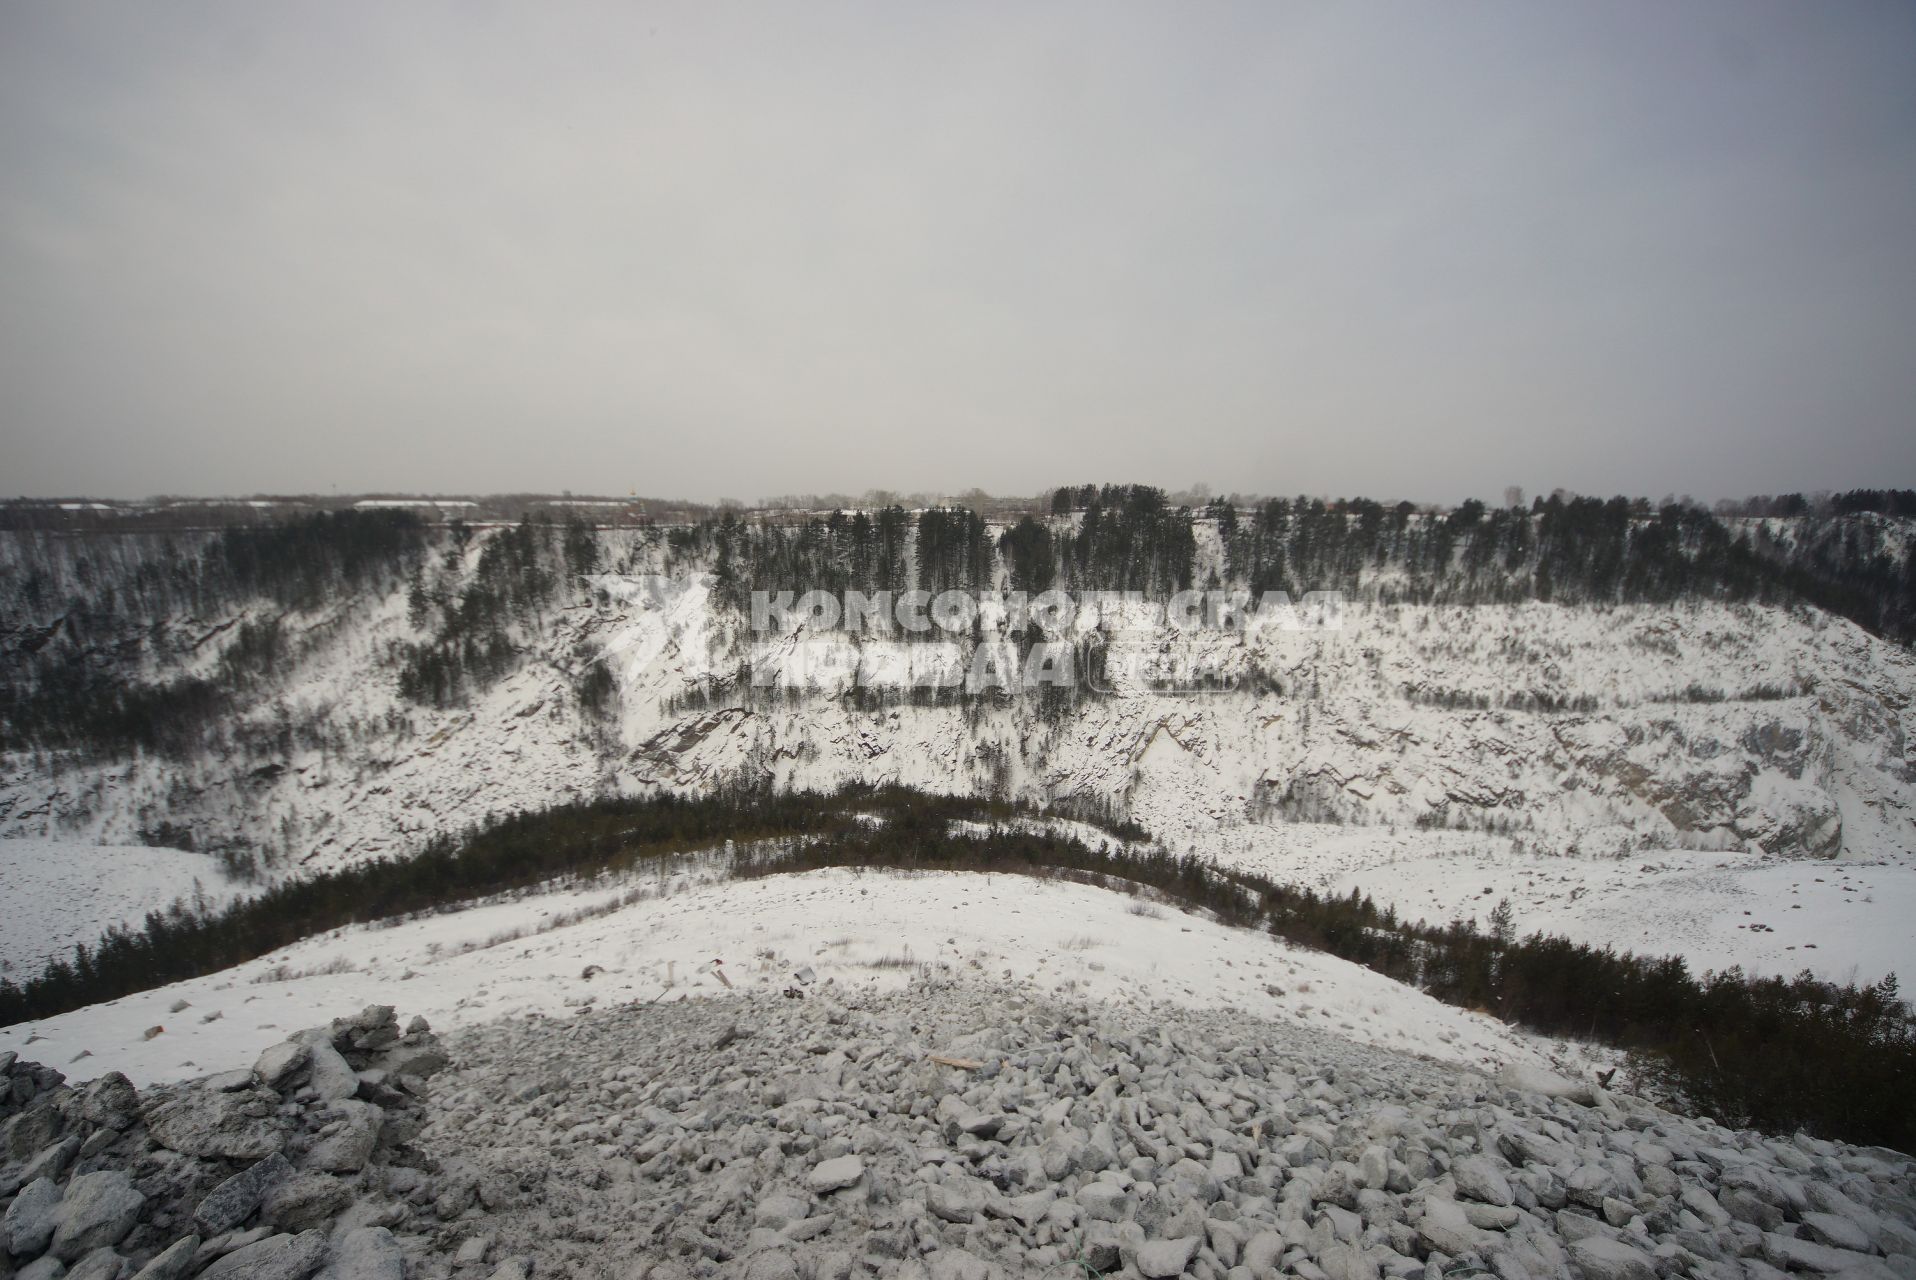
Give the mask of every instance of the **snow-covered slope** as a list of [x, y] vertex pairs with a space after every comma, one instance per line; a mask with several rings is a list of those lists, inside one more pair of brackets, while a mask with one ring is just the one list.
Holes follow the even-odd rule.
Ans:
[[75, 944], [93, 944], [106, 929], [119, 924], [138, 928], [149, 911], [166, 910], [176, 903], [195, 910], [222, 905], [242, 891], [211, 858], [178, 850], [137, 846], [100, 846], [71, 841], [19, 838], [0, 840], [0, 900], [5, 902], [6, 921], [0, 928], [0, 973], [15, 977], [38, 972], [51, 957], [70, 957]]
[[957, 976], [1046, 997], [1118, 1001], [1140, 1007], [1233, 1009], [1474, 1068], [1584, 1060], [1581, 1050], [1521, 1033], [1487, 1016], [1456, 1009], [1351, 963], [1108, 890], [1018, 877], [833, 871], [729, 882], [706, 872], [642, 873], [582, 890], [557, 891], [388, 927], [356, 927], [314, 938], [228, 971], [0, 1031], [0, 1049], [89, 1075], [117, 1069], [140, 1083], [249, 1065], [262, 1049], [339, 1008], [398, 1001], [444, 1030], [516, 1015], [738, 992], [775, 993], [800, 983], [795, 972], [840, 990], [893, 989], [916, 977]]
[[1312, 824], [1243, 827], [1211, 835], [1196, 844], [1217, 864], [1342, 895], [1357, 889], [1409, 919], [1439, 926], [1461, 918], [1486, 928], [1491, 911], [1507, 898], [1518, 936], [1538, 932], [1649, 955], [1679, 955], [1698, 973], [1740, 966], [1748, 973], [1792, 977], [1806, 969], [1831, 982], [1872, 983], [1894, 972], [1904, 984], [1916, 977], [1916, 941], [1907, 925], [1916, 911], [1916, 859], [1895, 852], [1875, 861], [1782, 860], [1744, 852], [1713, 854], [1669, 850], [1610, 857], [1547, 855], [1500, 836]]
[[[1626, 877], [1606, 859], [1700, 874], [1762, 857], [1884, 862], [1916, 846], [1916, 752], [1908, 728], [1916, 665], [1909, 652], [1817, 610], [1768, 606], [1350, 605], [1340, 630], [1182, 636], [1164, 627], [1117, 639], [1114, 652], [1206, 645], [1245, 683], [1235, 692], [1178, 695], [1127, 684], [1045, 715], [1033, 696], [862, 705], [830, 681], [747, 697], [709, 686], [744, 663], [790, 671], [798, 655], [829, 651], [852, 670], [901, 648], [836, 633], [755, 634], [698, 588], [661, 598], [563, 585], [550, 608], [511, 624], [520, 655], [510, 672], [445, 710], [400, 697], [402, 647], [425, 639], [398, 580], [310, 607], [238, 606], [123, 619], [91, 653], [132, 681], [217, 673], [244, 622], [278, 622], [284, 657], [196, 754], [102, 759], [44, 750], [0, 755], [0, 835], [115, 845], [149, 842], [160, 829], [189, 832], [199, 848], [257, 852], [271, 877], [406, 853], [494, 814], [598, 794], [705, 789], [730, 778], [818, 788], [856, 779], [1091, 807], [1136, 819], [1175, 848], [1224, 859], [1247, 847], [1280, 879], [1318, 874], [1309, 851], [1346, 838], [1405, 862], [1429, 857], [1578, 859], [1548, 911], [1508, 883], [1521, 923], [1619, 943], [1687, 948], [1700, 964], [1741, 962], [1788, 969], [1839, 920], [1794, 934], [1764, 876], [1735, 871], [1736, 892], [1696, 899], [1777, 929], [1753, 936], [1738, 917], [1681, 928], [1650, 925], [1612, 899]], [[58, 549], [70, 579], [137, 590], [177, 560], [178, 551], [102, 534]], [[1375, 861], [1331, 870], [1408, 908], [1467, 915], [1469, 870], [1400, 880]], [[599, 568], [619, 575], [688, 574], [659, 531], [601, 531]], [[469, 576], [497, 530], [481, 530], [464, 549], [434, 549], [435, 572]], [[601, 714], [579, 696], [582, 678], [603, 662], [617, 695]], [[1900, 866], [1864, 872], [1883, 905], [1906, 899]], [[1836, 949], [1867, 976], [1903, 943]], [[119, 908], [74, 905], [74, 914], [104, 924]], [[0, 534], [16, 570], [30, 557]]]
[[[1126, 686], [1046, 718], [1032, 696], [861, 709], [830, 683], [754, 697], [695, 697], [712, 674], [790, 665], [796, 648], [845, 650], [848, 666], [898, 648], [845, 635], [753, 637], [738, 615], [704, 608], [688, 621], [642, 600], [595, 604], [583, 593], [521, 634], [523, 657], [512, 673], [443, 711], [401, 699], [395, 647], [418, 638], [400, 590], [272, 615], [289, 637], [287, 660], [229, 730], [196, 756], [93, 762], [58, 753], [12, 753], [0, 762], [0, 833], [132, 844], [164, 822], [190, 828], [206, 847], [238, 842], [297, 866], [324, 866], [415, 848], [428, 836], [498, 812], [601, 791], [704, 787], [738, 775], [803, 786], [874, 778], [962, 792], [1002, 790], [1033, 800], [1090, 799], [1166, 834], [1260, 821], [1321, 820], [1503, 831], [1551, 852], [1753, 847], [1787, 856], [1880, 853], [1916, 845], [1916, 766], [1907, 726], [1916, 663], [1907, 652], [1826, 614], [1762, 606], [1350, 606], [1341, 629], [1205, 638], [1239, 674], [1263, 672], [1278, 690], [1179, 695]], [[130, 677], [204, 671], [224, 635], [269, 611], [257, 607], [144, 632], [128, 660]], [[599, 660], [617, 675], [618, 706], [602, 718], [582, 706], [577, 681]], [[1140, 651], [1178, 640], [1163, 628], [1119, 642]], [[661, 568], [642, 547], [627, 553], [633, 568]]]

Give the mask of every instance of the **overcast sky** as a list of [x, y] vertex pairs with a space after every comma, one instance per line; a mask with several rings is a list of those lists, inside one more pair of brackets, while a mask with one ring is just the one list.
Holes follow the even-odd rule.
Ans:
[[42, 4], [0, 4], [0, 491], [28, 494], [571, 490], [701, 498], [884, 489], [1025, 492], [1084, 479], [1439, 500], [1524, 488], [1707, 496], [1916, 482], [1916, 8], [1902, 0], [1816, 3], [847, 4]]

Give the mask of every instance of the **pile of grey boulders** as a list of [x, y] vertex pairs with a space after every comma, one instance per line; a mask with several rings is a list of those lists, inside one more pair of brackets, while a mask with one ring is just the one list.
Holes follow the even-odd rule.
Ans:
[[1760, 1280], [1786, 1273], [1916, 1278], [1916, 1162], [1895, 1152], [1738, 1131], [1668, 1113], [1643, 1100], [1528, 1069], [1497, 1079], [1231, 1013], [1076, 1006], [958, 983], [860, 995], [822, 984], [800, 1003], [767, 996], [642, 1006], [496, 1024], [459, 1035], [418, 1145], [441, 1163], [433, 1212], [453, 1236], [421, 1272], [432, 1277], [813, 1280], [868, 1276], [969, 1280], [1000, 1276], [1302, 1277], [1362, 1280], [1402, 1277]]
[[1774, 1276], [1916, 1277], [1916, 1160], [1802, 1136], [1765, 1137], [1531, 1069], [1495, 1078], [1229, 1012], [1066, 1004], [965, 983], [920, 983], [898, 992], [849, 992], [823, 983], [806, 1000], [749, 995], [493, 1022], [450, 1039], [452, 1064], [421, 1024], [401, 1036], [389, 1010], [377, 1009], [271, 1049], [253, 1070], [136, 1096], [122, 1079], [69, 1089], [41, 1069], [9, 1064], [25, 1107], [6, 1120], [6, 1243], [21, 1277], [431, 1277], [433, 1280], [989, 1280], [994, 1277], [1210, 1277], [1210, 1280], [1563, 1277], [1564, 1280], [1770, 1280]]
[[75, 1087], [49, 1068], [0, 1055], [10, 1089], [0, 1109], [0, 1275], [27, 1280], [177, 1280], [181, 1278], [285, 1280], [402, 1280], [408, 1261], [391, 1229], [409, 1216], [389, 1184], [410, 1171], [410, 1142], [424, 1121], [425, 1080], [448, 1064], [436, 1038], [420, 1018], [402, 1029], [391, 1006], [378, 1006], [301, 1034], [263, 1053], [254, 1067], [140, 1092], [117, 1072]]

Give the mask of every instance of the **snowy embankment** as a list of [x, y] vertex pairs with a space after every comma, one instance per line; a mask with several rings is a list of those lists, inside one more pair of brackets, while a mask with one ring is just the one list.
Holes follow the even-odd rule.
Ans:
[[0, 902], [5, 903], [5, 924], [0, 929], [0, 972], [16, 977], [38, 973], [51, 957], [70, 959], [76, 944], [94, 945], [108, 929], [120, 924], [137, 929], [150, 911], [164, 911], [177, 901], [195, 909], [221, 906], [244, 893], [244, 887], [230, 880], [213, 858], [180, 850], [142, 846], [99, 846], [76, 841], [23, 838], [0, 838]]
[[341, 1008], [398, 1003], [446, 1030], [508, 1016], [725, 994], [784, 990], [800, 969], [838, 990], [893, 989], [920, 975], [964, 976], [1032, 994], [1154, 1007], [1234, 1010], [1478, 1069], [1581, 1060], [1583, 1050], [1529, 1036], [1487, 1016], [1451, 1007], [1360, 966], [1113, 891], [1068, 883], [975, 874], [823, 871], [746, 881], [717, 881], [712, 873], [666, 880], [645, 877], [525, 898], [385, 927], [358, 926], [312, 938], [233, 969], [0, 1032], [0, 1047], [72, 1072], [122, 1071], [138, 1083], [243, 1066], [289, 1031], [325, 1020]]
[[1518, 934], [1543, 933], [1650, 956], [1681, 955], [1696, 974], [1739, 966], [1748, 974], [1792, 977], [1806, 969], [1831, 982], [1869, 984], [1895, 972], [1903, 983], [1916, 979], [1916, 857], [1891, 853], [1874, 862], [1782, 860], [1755, 854], [1662, 850], [1631, 851], [1606, 857], [1548, 856], [1522, 850], [1510, 839], [1491, 835], [1308, 824], [1245, 826], [1176, 843], [1216, 865], [1340, 895], [1358, 890], [1407, 919], [1440, 926], [1459, 918], [1484, 926], [1500, 899], [1509, 898]]

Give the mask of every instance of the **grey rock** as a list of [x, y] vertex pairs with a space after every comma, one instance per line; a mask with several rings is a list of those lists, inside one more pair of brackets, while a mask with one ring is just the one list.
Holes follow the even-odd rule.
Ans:
[[1489, 1246], [1490, 1238], [1486, 1233], [1470, 1224], [1462, 1207], [1455, 1201], [1434, 1197], [1426, 1199], [1423, 1216], [1417, 1228], [1431, 1247], [1453, 1256], [1482, 1251]]
[[866, 1174], [863, 1159], [856, 1155], [847, 1155], [822, 1161], [811, 1170], [807, 1179], [808, 1186], [816, 1193], [827, 1193], [855, 1185]]
[[216, 1092], [240, 1092], [258, 1087], [261, 1082], [256, 1072], [248, 1068], [242, 1068], [207, 1076], [201, 1083], [201, 1087]]
[[1612, 1171], [1600, 1165], [1587, 1164], [1574, 1169], [1565, 1180], [1567, 1192], [1571, 1200], [1596, 1210], [1600, 1210], [1605, 1199], [1615, 1195], [1619, 1189], [1616, 1178]]
[[16, 1256], [35, 1256], [45, 1251], [57, 1225], [57, 1213], [62, 1195], [60, 1188], [50, 1178], [39, 1178], [23, 1187], [0, 1220], [6, 1251]]
[[929, 1257], [927, 1269], [931, 1280], [990, 1280], [990, 1269], [983, 1259], [962, 1248], [952, 1248], [939, 1251]]
[[65, 1264], [58, 1259], [48, 1255], [29, 1263], [18, 1272], [15, 1280], [59, 1280], [67, 1274]]
[[1593, 1236], [1573, 1243], [1569, 1247], [1570, 1257], [1580, 1270], [1585, 1280], [1657, 1280], [1658, 1274], [1654, 1260], [1646, 1253], [1616, 1239]]
[[1111, 1224], [1095, 1221], [1086, 1225], [1079, 1243], [1080, 1255], [1071, 1259], [1074, 1265], [1080, 1262], [1094, 1272], [1101, 1273], [1117, 1270], [1122, 1264], [1122, 1245], [1118, 1233]]
[[1615, 1227], [1625, 1227], [1637, 1214], [1637, 1208], [1632, 1204], [1613, 1197], [1605, 1197], [1600, 1207], [1600, 1211], [1605, 1221]]
[[336, 1101], [329, 1111], [344, 1121], [343, 1127], [313, 1145], [302, 1162], [303, 1167], [324, 1172], [353, 1173], [363, 1169], [371, 1158], [378, 1143], [383, 1116], [379, 1108], [373, 1104], [353, 1101]]
[[310, 1064], [310, 1046], [302, 1042], [288, 1039], [265, 1050], [255, 1062], [253, 1070], [264, 1084], [275, 1089], [280, 1089], [294, 1082]]
[[320, 1226], [339, 1213], [352, 1199], [351, 1188], [338, 1178], [322, 1173], [302, 1172], [273, 1184], [263, 1195], [260, 1205], [261, 1220], [279, 1227], [284, 1232], [301, 1232]]
[[1332, 1165], [1328, 1173], [1318, 1187], [1316, 1198], [1319, 1202], [1335, 1205], [1348, 1211], [1355, 1211], [1357, 1207], [1358, 1184], [1354, 1167], [1347, 1163], [1341, 1162]]
[[391, 1230], [384, 1227], [363, 1227], [348, 1232], [334, 1244], [330, 1260], [319, 1273], [319, 1280], [405, 1280], [405, 1257]]
[[1641, 1180], [1646, 1191], [1660, 1197], [1673, 1197], [1680, 1194], [1682, 1186], [1676, 1174], [1667, 1167], [1660, 1165], [1649, 1165], [1642, 1169]]
[[477, 1266], [483, 1264], [489, 1255], [493, 1244], [492, 1237], [482, 1235], [470, 1237], [463, 1241], [455, 1252], [453, 1260], [455, 1267]]
[[787, 1194], [773, 1194], [760, 1199], [754, 1209], [754, 1223], [777, 1231], [792, 1223], [806, 1219], [810, 1213], [810, 1202], [804, 1198]]
[[799, 1272], [795, 1262], [788, 1252], [760, 1252], [747, 1260], [740, 1275], [742, 1280], [799, 1280]]
[[[10, 1161], [23, 1162], [48, 1145], [59, 1140], [64, 1130], [64, 1121], [59, 1109], [50, 1105], [41, 1104], [31, 1106], [8, 1119], [0, 1129], [4, 1136], [4, 1154]], [[23, 1080], [16, 1076], [14, 1083], [16, 1095]]]
[[148, 1110], [146, 1118], [149, 1135], [162, 1146], [185, 1155], [236, 1160], [257, 1160], [284, 1148], [286, 1137], [283, 1128], [265, 1115], [252, 1115], [252, 1095], [194, 1089]]
[[1380, 1280], [1380, 1269], [1377, 1263], [1353, 1245], [1339, 1243], [1323, 1250], [1318, 1260], [1320, 1268], [1330, 1280]]
[[1761, 1239], [1761, 1256], [1773, 1265], [1787, 1270], [1834, 1274], [1865, 1266], [1874, 1260], [1867, 1255], [1773, 1232], [1765, 1232]]
[[1145, 1241], [1136, 1250], [1135, 1265], [1140, 1274], [1153, 1280], [1182, 1276], [1197, 1254], [1202, 1242], [1196, 1235], [1179, 1239]]
[[319, 1097], [328, 1101], [337, 1101], [352, 1098], [358, 1091], [359, 1083], [357, 1075], [341, 1054], [330, 1043], [319, 1042], [308, 1045], [311, 1074], [309, 1085]]
[[56, 1227], [48, 1249], [56, 1258], [69, 1262], [98, 1248], [115, 1245], [129, 1233], [136, 1222], [146, 1197], [133, 1187], [127, 1174], [116, 1169], [75, 1176], [69, 1183], [56, 1212]]
[[1597, 1237], [1616, 1239], [1619, 1233], [1602, 1220], [1580, 1211], [1563, 1210], [1557, 1213], [1554, 1220], [1558, 1235], [1567, 1242], [1573, 1243], [1588, 1238]]
[[1705, 1188], [1693, 1184], [1682, 1188], [1679, 1197], [1682, 1207], [1693, 1213], [1710, 1228], [1715, 1229], [1726, 1226], [1732, 1221], [1731, 1217]]
[[1557, 1141], [1523, 1129], [1512, 1127], [1499, 1132], [1498, 1141], [1500, 1149], [1514, 1164], [1553, 1167], [1570, 1162], [1574, 1157], [1570, 1148]]
[[102, 1247], [87, 1254], [75, 1263], [66, 1273], [66, 1280], [119, 1280], [127, 1268], [129, 1262], [110, 1247]]
[[1513, 1204], [1513, 1193], [1509, 1182], [1501, 1170], [1486, 1157], [1473, 1156], [1457, 1161], [1451, 1171], [1459, 1196], [1491, 1205], [1504, 1206]]
[[1870, 1233], [1851, 1218], [1832, 1213], [1812, 1210], [1801, 1215], [1800, 1219], [1804, 1234], [1814, 1242], [1834, 1248], [1869, 1253], [1874, 1248]]
[[201, 1243], [200, 1236], [190, 1235], [175, 1242], [157, 1256], [136, 1274], [133, 1280], [182, 1280], [190, 1271]]
[[422, 1079], [430, 1078], [450, 1065], [450, 1059], [437, 1044], [428, 1043], [415, 1045], [402, 1044], [392, 1047], [380, 1056], [377, 1066], [395, 1075], [407, 1075]]
[[111, 1072], [90, 1083], [81, 1091], [79, 1109], [81, 1117], [91, 1123], [122, 1131], [132, 1123], [138, 1112], [140, 1104], [138, 1094], [127, 1077], [118, 1072]]
[[195, 1211], [194, 1224], [202, 1235], [212, 1237], [239, 1226], [253, 1215], [267, 1190], [293, 1173], [292, 1166], [281, 1153], [275, 1152], [226, 1180], [207, 1193]]
[[1482, 1230], [1506, 1231], [1517, 1225], [1521, 1217], [1520, 1211], [1512, 1206], [1500, 1206], [1471, 1202], [1459, 1202], [1459, 1206], [1463, 1211], [1466, 1221], [1472, 1226]]
[[1079, 1189], [1075, 1198], [1086, 1219], [1116, 1223], [1125, 1219], [1130, 1203], [1129, 1193], [1114, 1183], [1097, 1181], [1087, 1184]]
[[1284, 1251], [1285, 1244], [1282, 1234], [1273, 1230], [1266, 1229], [1253, 1234], [1243, 1247], [1240, 1258], [1241, 1264], [1256, 1274], [1275, 1269]]
[[929, 1188], [926, 1194], [927, 1205], [934, 1214], [947, 1221], [960, 1224], [970, 1223], [974, 1217], [983, 1212], [990, 1199], [987, 1186], [975, 1178], [961, 1177]]
[[1719, 1192], [1718, 1199], [1721, 1207], [1737, 1221], [1751, 1224], [1763, 1231], [1773, 1231], [1783, 1224], [1783, 1214], [1780, 1208], [1741, 1187], [1730, 1187]]
[[41, 1149], [17, 1171], [17, 1175], [9, 1179], [18, 1187], [42, 1178], [58, 1180], [85, 1145], [79, 1138], [70, 1135]]
[[319, 1270], [325, 1260], [327, 1251], [324, 1235], [317, 1231], [307, 1231], [297, 1235], [281, 1233], [245, 1246], [220, 1258], [199, 1274], [196, 1280], [305, 1280]]

